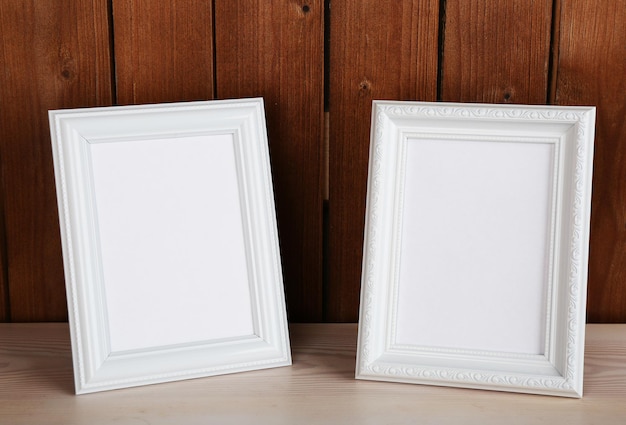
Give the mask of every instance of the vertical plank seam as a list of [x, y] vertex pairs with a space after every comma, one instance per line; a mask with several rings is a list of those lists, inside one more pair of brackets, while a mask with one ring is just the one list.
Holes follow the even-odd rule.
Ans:
[[436, 97], [437, 101], [442, 101], [443, 73], [444, 49], [445, 37], [446, 15], [446, 0], [440, 0], [439, 5], [439, 13], [438, 38], [438, 51], [436, 93]]
[[109, 50], [110, 72], [111, 86], [110, 84], [111, 96], [111, 100], [113, 105], [117, 105], [117, 76], [116, 72], [115, 49], [115, 39], [114, 16], [113, 4], [114, 0], [107, 0], [107, 14], [109, 34]]
[[324, 130], [323, 151], [324, 194], [322, 202], [322, 248], [321, 257], [322, 268], [321, 275], [322, 279], [321, 292], [321, 297], [322, 301], [321, 312], [322, 322], [329, 322], [329, 316], [328, 305], [330, 293], [329, 288], [329, 233], [330, 225], [329, 221], [330, 175], [330, 62], [330, 58], [331, 32], [330, 28], [331, 16], [331, 0], [323, 0], [323, 90]]
[[561, 21], [560, 17], [561, 13], [561, 0], [553, 0], [552, 8], [550, 42], [550, 52], [548, 68], [548, 84], [546, 96], [546, 104], [555, 104], [557, 101], [556, 96], [559, 58], [560, 38], [560, 29]]
[[217, 34], [216, 15], [216, 0], [211, 0], [211, 10], [212, 32], [212, 70], [213, 98], [216, 99], [218, 98], [217, 63], [217, 42], [216, 38]]
[[323, 76], [323, 102], [324, 112], [329, 112], [330, 92], [330, 26], [331, 0], [324, 0], [323, 3]]

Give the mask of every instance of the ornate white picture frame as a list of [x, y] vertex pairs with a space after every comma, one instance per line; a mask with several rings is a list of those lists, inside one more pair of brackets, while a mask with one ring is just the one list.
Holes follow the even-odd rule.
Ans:
[[76, 394], [288, 365], [291, 361], [263, 101], [259, 99], [244, 99], [49, 111], [63, 250]]
[[376, 101], [373, 106], [356, 377], [362, 379], [461, 387], [575, 397], [582, 397], [587, 271], [595, 107], [567, 107]]

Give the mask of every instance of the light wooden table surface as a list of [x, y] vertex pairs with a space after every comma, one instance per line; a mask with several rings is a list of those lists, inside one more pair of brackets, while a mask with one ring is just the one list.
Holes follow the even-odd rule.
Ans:
[[68, 325], [56, 324], [0, 324], [0, 424], [14, 425], [25, 424], [126, 424], [130, 425], [151, 424], [333, 424], [475, 424], [626, 424], [626, 325], [588, 325], [585, 367], [585, 393], [583, 399], [578, 399], [354, 380], [356, 341], [356, 324], [294, 324], [290, 326], [294, 366], [74, 396]]

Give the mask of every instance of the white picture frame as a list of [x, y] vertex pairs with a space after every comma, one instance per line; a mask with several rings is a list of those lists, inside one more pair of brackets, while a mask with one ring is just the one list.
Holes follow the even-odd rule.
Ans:
[[262, 98], [59, 110], [49, 112], [63, 252], [76, 394], [86, 393], [200, 377], [290, 365], [291, 359], [263, 102]]
[[503, 105], [375, 101], [373, 105], [356, 374], [356, 379], [364, 379], [530, 393], [582, 398], [588, 252], [595, 107]]

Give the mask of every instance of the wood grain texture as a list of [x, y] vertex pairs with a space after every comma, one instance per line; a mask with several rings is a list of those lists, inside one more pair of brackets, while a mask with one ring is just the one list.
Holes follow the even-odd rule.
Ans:
[[161, 0], [157, 2], [150, 0], [113, 0], [114, 36], [115, 60], [117, 83], [117, 103], [122, 104], [151, 103], [177, 101], [205, 100], [213, 98], [213, 30], [212, 1]]
[[469, 102], [541, 104], [546, 102], [548, 90], [548, 70], [550, 55], [552, 0], [469, 0], [460, 2], [446, 2], [445, 29], [442, 57], [441, 101]]
[[626, 43], [626, 2], [619, 0], [604, 1], [601, 8], [581, 0], [561, 0], [558, 18], [558, 51], [555, 61], [558, 65], [555, 83], [555, 103], [563, 105], [597, 105], [596, 137], [594, 165], [588, 294], [588, 320], [592, 322], [626, 322], [626, 109]]
[[291, 322], [320, 321], [322, 317], [322, 285], [323, 145], [323, 0], [283, 0], [275, 2], [219, 0], [215, 2], [216, 63], [217, 97], [223, 98], [260, 96], [264, 98], [269, 140], [283, 269], [289, 318]]
[[439, 2], [434, 0], [390, 1], [368, 0], [332, 3], [330, 25], [329, 173], [329, 222], [328, 281], [325, 299], [327, 313], [325, 319], [329, 321], [357, 321], [358, 313], [370, 128], [372, 100], [383, 99], [432, 101], [436, 99], [437, 87], [438, 26]]
[[587, 325], [585, 369], [585, 394], [582, 400], [499, 392], [355, 380], [356, 324], [293, 324], [290, 329], [293, 357], [293, 366], [126, 389], [79, 396], [74, 396], [68, 324], [0, 324], [0, 423], [15, 425], [44, 423], [50, 425], [103, 424], [152, 424], [156, 425], [221, 423], [234, 424], [410, 424], [517, 424], [531, 425], [564, 423], [574, 425], [593, 424], [622, 425], [626, 414], [626, 325]]
[[[288, 304], [292, 321], [357, 321], [371, 108], [372, 99], [437, 100], [487, 102], [581, 104], [598, 106], [589, 279], [588, 320], [592, 322], [626, 322], [626, 130], [624, 126], [626, 58], [626, 8], [623, 0], [609, 0], [600, 7], [582, 0], [555, 0], [552, 74], [548, 68], [553, 0], [469, 0], [462, 2], [427, 0], [390, 1], [356, 0], [333, 2], [329, 14], [328, 62], [324, 64], [324, 1], [286, 0], [275, 1], [91, 0], [1, 0], [0, 5], [0, 95], [0, 321], [65, 320], [66, 313], [62, 265], [47, 116], [47, 109], [122, 104], [255, 96], [265, 97]], [[323, 112], [324, 65], [328, 68], [329, 140], [329, 235], [327, 245], [328, 280], [322, 285]]]
[[15, 321], [43, 321], [66, 320], [67, 316], [62, 265], [61, 247], [47, 112], [52, 109], [111, 104], [112, 98], [110, 64], [107, 0], [60, 0], [56, 1], [20, 0], [0, 1], [0, 32], [2, 63], [0, 78], [0, 164], [2, 175], [7, 277], [10, 297], [10, 320]]

